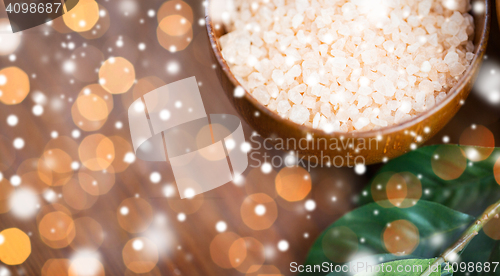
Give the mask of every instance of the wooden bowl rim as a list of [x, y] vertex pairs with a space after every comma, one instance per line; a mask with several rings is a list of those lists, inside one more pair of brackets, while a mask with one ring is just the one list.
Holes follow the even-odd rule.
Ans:
[[445, 99], [428, 110], [421, 113], [414, 118], [399, 124], [380, 128], [375, 130], [344, 132], [336, 131], [329, 133], [322, 130], [303, 125], [299, 125], [287, 119], [283, 118], [260, 103], [243, 87], [232, 73], [221, 52], [218, 46], [218, 39], [215, 35], [213, 23], [210, 14], [210, 5], [213, 0], [206, 0], [205, 12], [206, 26], [212, 50], [223, 70], [235, 87], [242, 87], [245, 91], [244, 96], [238, 99], [244, 99], [250, 102], [254, 108], [290, 128], [296, 129], [303, 132], [321, 136], [338, 137], [343, 137], [348, 136], [356, 138], [371, 138], [380, 135], [386, 135], [403, 131], [426, 120], [440, 110], [444, 108], [452, 101], [461, 94], [467, 83], [471, 81], [475, 73], [473, 70], [481, 64], [483, 55], [486, 50], [491, 25], [491, 0], [484, 0], [485, 4], [484, 25], [479, 42], [474, 52], [475, 55], [471, 63], [465, 72], [455, 85], [448, 93]]

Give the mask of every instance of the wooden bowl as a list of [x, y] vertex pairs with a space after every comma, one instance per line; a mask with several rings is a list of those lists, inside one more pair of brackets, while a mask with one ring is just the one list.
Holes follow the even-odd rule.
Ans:
[[369, 131], [326, 133], [322, 130], [315, 129], [292, 122], [267, 109], [248, 93], [241, 97], [234, 97], [234, 87], [242, 86], [232, 73], [228, 65], [222, 56], [221, 49], [218, 40], [221, 34], [220, 28], [217, 32], [209, 12], [212, 1], [209, 2], [206, 8], [206, 23], [208, 34], [212, 47], [213, 56], [220, 65], [216, 68], [217, 75], [226, 94], [243, 119], [262, 136], [270, 138], [270, 142], [274, 142], [278, 148], [279, 143], [284, 144], [286, 151], [295, 151], [307, 161], [324, 165], [330, 161], [331, 165], [336, 167], [345, 166], [351, 167], [356, 163], [372, 164], [397, 157], [421, 145], [444, 127], [457, 112], [470, 92], [482, 62], [489, 36], [491, 16], [491, 0], [481, 0], [485, 7], [483, 14], [473, 14], [475, 23], [474, 51], [475, 55], [471, 65], [457, 83], [448, 93], [447, 97], [432, 108], [422, 113], [416, 117], [400, 124]]

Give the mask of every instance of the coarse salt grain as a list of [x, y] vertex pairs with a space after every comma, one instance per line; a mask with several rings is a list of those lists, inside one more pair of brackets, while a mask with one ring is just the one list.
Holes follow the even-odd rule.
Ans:
[[294, 122], [301, 125], [305, 123], [309, 118], [310, 117], [310, 113], [308, 109], [305, 107], [301, 105], [295, 105], [291, 108], [290, 112], [289, 119]]
[[220, 38], [222, 53], [235, 76], [256, 100], [281, 116], [299, 124], [328, 131], [348, 131], [369, 130], [389, 126], [413, 118], [446, 98], [447, 93], [465, 71], [474, 58], [472, 38], [474, 29], [472, 16], [467, 13], [470, 6], [469, 0], [455, 0], [451, 1], [431, 0], [412, 1], [404, 0], [394, 2], [382, 0], [358, 1], [301, 0], [291, 1], [276, 0], [257, 2], [234, 0], [233, 10], [227, 11], [224, 23], [230, 32]]

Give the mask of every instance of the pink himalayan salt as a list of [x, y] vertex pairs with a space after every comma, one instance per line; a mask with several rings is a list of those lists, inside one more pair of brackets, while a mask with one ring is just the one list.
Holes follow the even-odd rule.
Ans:
[[474, 57], [474, 45], [469, 39], [474, 34], [473, 18], [465, 12], [471, 7], [468, 0], [443, 1], [439, 0], [410, 1], [401, 6], [396, 2], [376, 0], [358, 2], [345, 0], [329, 1], [325, 0], [265, 1], [253, 5], [251, 1], [235, 0], [235, 10], [230, 11], [230, 19], [225, 23], [230, 32], [220, 38], [222, 52], [232, 71], [243, 86], [261, 103], [282, 116], [298, 123], [330, 131], [348, 131], [376, 129], [411, 119], [444, 99], [448, 91], [467, 68]]
[[394, 83], [390, 81], [387, 77], [381, 77], [375, 81], [374, 86], [375, 89], [382, 94], [389, 97], [393, 96], [396, 91], [396, 88], [394, 87]]
[[462, 64], [458, 62], [451, 64], [449, 68], [450, 72], [450, 75], [453, 77], [457, 77], [463, 74], [463, 73], [466, 69], [466, 67]]
[[313, 109], [315, 107], [316, 103], [317, 102], [315, 97], [308, 96], [304, 96], [303, 101], [303, 105], [309, 109]]
[[294, 122], [300, 125], [304, 124], [309, 118], [310, 114], [309, 110], [305, 107], [301, 105], [297, 104], [292, 107], [290, 111], [289, 119]]
[[318, 113], [320, 112], [316, 113], [313, 119], [312, 127], [314, 128], [318, 128], [319, 126], [320, 121], [321, 117], [320, 113]]
[[267, 91], [261, 88], [258, 88], [254, 89], [252, 94], [261, 104], [266, 105], [268, 104], [271, 98], [271, 97]]
[[291, 108], [291, 107], [290, 103], [286, 100], [281, 100], [283, 101], [279, 101], [277, 107], [277, 112], [280, 114], [286, 114]]
[[301, 104], [303, 99], [302, 93], [307, 89], [306, 85], [302, 84], [297, 86], [289, 90], [288, 95], [289, 100], [293, 102], [295, 104]]

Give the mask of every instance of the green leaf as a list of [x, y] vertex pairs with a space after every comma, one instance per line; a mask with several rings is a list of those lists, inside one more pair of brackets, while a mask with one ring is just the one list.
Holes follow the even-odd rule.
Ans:
[[[459, 150], [461, 147], [454, 145], [435, 145], [421, 148], [410, 152], [398, 158], [389, 161], [377, 174], [377, 175], [365, 189], [360, 197], [359, 205], [363, 205], [374, 201], [372, 194], [372, 189], [378, 184], [374, 182], [381, 174], [390, 172], [397, 173], [408, 172], [419, 178], [422, 186], [422, 195], [421, 199], [442, 204], [452, 209], [475, 216], [479, 215], [490, 205], [496, 202], [500, 197], [500, 186], [495, 180], [493, 169], [494, 164], [500, 156], [500, 149], [495, 148], [493, 152], [486, 160], [478, 162], [468, 162], [466, 169], [457, 179], [449, 180], [445, 180], [438, 176], [433, 169], [432, 162], [437, 152]], [[484, 148], [474, 148], [480, 150], [484, 150]]]
[[[416, 176], [421, 181], [422, 199], [442, 204], [448, 207], [477, 217], [489, 206], [500, 199], [500, 186], [495, 179], [494, 165], [500, 156], [500, 149], [495, 148], [486, 160], [478, 162], [469, 162], [463, 173], [458, 178], [451, 180], [445, 180], [438, 176], [433, 169], [432, 164], [436, 152], [446, 150], [458, 150], [462, 147], [454, 145], [438, 145], [421, 148], [408, 153], [387, 163], [377, 174], [377, 175], [364, 190], [358, 204], [366, 204], [374, 201], [372, 192], [380, 181], [385, 175], [390, 176], [396, 173], [404, 174], [410, 173]], [[460, 262], [485, 262], [492, 253], [495, 241], [488, 237], [482, 231], [471, 242], [461, 256]], [[466, 275], [466, 272], [457, 271], [454, 275], [459, 276]], [[498, 270], [496, 275], [500, 275], [500, 266]], [[479, 150], [484, 150], [484, 148], [473, 148]]]
[[[473, 222], [474, 218], [468, 215], [450, 209], [439, 204], [421, 200], [415, 205], [406, 209], [394, 208], [384, 208], [375, 203], [371, 203], [361, 207], [347, 214], [327, 228], [318, 238], [310, 250], [305, 264], [310, 266], [319, 265], [325, 262], [335, 265], [341, 265], [351, 260], [367, 256], [390, 253], [386, 248], [383, 238], [383, 234], [388, 224], [400, 220], [404, 220], [413, 224], [418, 230], [419, 245], [411, 252], [407, 252], [419, 258], [433, 258], [437, 256], [446, 248], [455, 241], [465, 228]], [[302, 275], [326, 275], [318, 271], [317, 273], [305, 273]]]
[[[428, 269], [435, 259], [408, 259], [379, 264], [375, 268], [367, 270], [363, 272], [355, 274], [355, 276], [390, 276], [394, 275], [401, 276], [419, 276]], [[431, 273], [431, 276], [441, 276], [441, 266], [437, 266], [437, 271]]]

